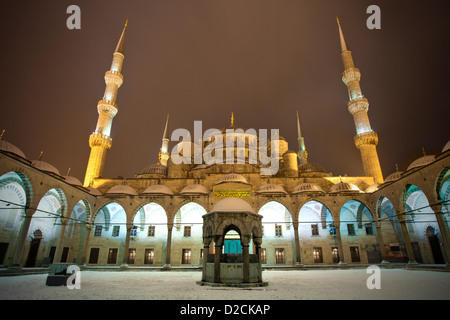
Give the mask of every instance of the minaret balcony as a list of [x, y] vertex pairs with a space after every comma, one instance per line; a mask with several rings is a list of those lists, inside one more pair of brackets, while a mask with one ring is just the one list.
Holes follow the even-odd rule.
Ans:
[[95, 146], [100, 146], [107, 149], [110, 149], [112, 145], [112, 139], [110, 136], [95, 132], [91, 134], [89, 138], [89, 144], [91, 148]]
[[112, 114], [112, 116], [115, 116], [117, 114], [118, 110], [118, 106], [113, 101], [109, 100], [100, 100], [97, 105], [97, 108], [99, 113], [103, 112], [107, 112]]
[[354, 81], [360, 81], [361, 75], [360, 70], [357, 68], [352, 67], [354, 68], [349, 68], [345, 70], [344, 71], [342, 74], [342, 80], [345, 84], [347, 86], [349, 82]]
[[368, 100], [364, 97], [359, 97], [349, 101], [347, 104], [348, 108], [349, 111], [352, 116], [356, 113], [363, 110], [367, 112], [369, 108], [369, 104]]
[[376, 132], [372, 131], [368, 132], [364, 132], [359, 134], [354, 137], [354, 142], [356, 147], [359, 149], [364, 146], [373, 145], [377, 146], [378, 142], [378, 136]]
[[112, 70], [110, 70], [105, 73], [105, 78], [104, 76], [105, 82], [106, 84], [113, 83], [118, 87], [119, 87], [122, 85], [123, 81], [123, 76], [120, 72]]

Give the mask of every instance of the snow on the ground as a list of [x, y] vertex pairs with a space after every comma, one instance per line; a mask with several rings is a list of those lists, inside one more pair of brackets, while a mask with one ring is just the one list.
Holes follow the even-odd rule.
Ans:
[[346, 270], [268, 271], [263, 271], [263, 280], [270, 284], [266, 287], [240, 289], [242, 288], [223, 288], [197, 285], [196, 281], [201, 280], [201, 271], [177, 272], [163, 272], [129, 271], [123, 272], [81, 271], [81, 288], [71, 290], [64, 286], [58, 287], [45, 286], [47, 274], [27, 275], [22, 276], [0, 277], [0, 299], [79, 299], [143, 299], [166, 300], [285, 300], [312, 299], [383, 299], [387, 300], [404, 299], [450, 299], [450, 272], [425, 271], [398, 269], [381, 269], [381, 289], [368, 289], [366, 283], [371, 274], [366, 273], [366, 269]]

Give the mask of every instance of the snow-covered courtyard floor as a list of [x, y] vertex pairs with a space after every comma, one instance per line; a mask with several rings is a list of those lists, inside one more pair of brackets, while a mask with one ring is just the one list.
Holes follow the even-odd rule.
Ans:
[[133, 299], [172, 300], [283, 300], [316, 299], [382, 299], [386, 300], [405, 299], [450, 299], [450, 272], [444, 272], [398, 269], [380, 269], [380, 280], [381, 288], [369, 290], [366, 284], [370, 276], [365, 269], [345, 270], [263, 271], [263, 280], [268, 282], [268, 287], [249, 288], [245, 289], [237, 288], [224, 288], [204, 286], [200, 286], [195, 282], [201, 280], [201, 271], [169, 272], [128, 271], [124, 272], [104, 271], [81, 271], [80, 289], [69, 289], [65, 286], [57, 287], [46, 286], [47, 274], [24, 275], [20, 276], [0, 277], [0, 299], [46, 299], [50, 300], [61, 299], [93, 300], [98, 299]]

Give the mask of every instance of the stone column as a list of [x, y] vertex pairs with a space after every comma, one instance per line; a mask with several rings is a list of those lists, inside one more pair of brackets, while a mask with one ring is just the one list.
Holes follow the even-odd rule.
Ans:
[[86, 266], [87, 256], [88, 244], [89, 246], [90, 235], [92, 227], [91, 225], [86, 225], [86, 232], [85, 236], [84, 243], [81, 260], [81, 265]]
[[16, 247], [15, 253], [13, 258], [12, 263], [8, 268], [9, 269], [22, 269], [21, 261], [22, 263], [22, 261], [25, 244], [31, 222], [32, 216], [33, 215], [35, 211], [30, 209], [26, 209], [25, 212], [25, 217], [23, 222], [21, 228], [17, 242]]
[[253, 237], [253, 242], [255, 245], [255, 249], [257, 257], [258, 265], [258, 282], [262, 282], [262, 273], [261, 254], [261, 247], [262, 239], [257, 237]]
[[344, 250], [343, 248], [341, 236], [340, 229], [340, 224], [336, 225], [335, 223], [335, 226], [336, 234], [338, 245], [339, 264], [340, 265], [346, 265], [344, 254]]
[[404, 220], [400, 220], [399, 222], [401, 227], [402, 232], [406, 247], [408, 258], [409, 260], [408, 264], [417, 264], [417, 262], [415, 260], [414, 254], [410, 240], [408, 232], [406, 227], [406, 223]]
[[381, 258], [382, 259], [381, 263], [389, 263], [387, 256], [386, 251], [384, 247], [384, 241], [382, 235], [381, 226], [379, 221], [377, 224], [376, 222], [376, 230], [379, 244], [380, 248]]
[[68, 221], [68, 219], [61, 217], [61, 226], [57, 244], [56, 246], [55, 255], [55, 259], [54, 263], [61, 263], [63, 248], [63, 244], [64, 236], [66, 228]]
[[173, 223], [167, 225], [168, 229], [167, 240], [166, 255], [166, 259], [164, 267], [163, 265], [163, 270], [170, 270], [171, 268], [171, 245], [172, 235]]
[[207, 266], [207, 262], [209, 251], [209, 250], [211, 239], [205, 238], [204, 239], [203, 258], [203, 262], [202, 277], [202, 281], [205, 282], [206, 282]]
[[303, 265], [302, 260], [302, 256], [299, 238], [298, 227], [298, 223], [294, 223], [294, 228], [295, 246], [296, 258], [296, 262], [295, 264], [300, 267], [304, 266]]
[[249, 241], [246, 237], [242, 237], [241, 242], [242, 240], [242, 246], [243, 266], [243, 283], [249, 283], [250, 281], [250, 273], [249, 254]]
[[219, 283], [220, 283], [220, 272], [222, 251], [223, 241], [223, 237], [221, 236], [216, 236], [215, 243], [215, 248], [214, 267], [214, 282]]
[[127, 269], [128, 267], [129, 248], [130, 237], [131, 235], [132, 225], [127, 225], [126, 228], [127, 232], [126, 234], [125, 243], [123, 249], [124, 250], [123, 253], [122, 265], [119, 267], [122, 269]]

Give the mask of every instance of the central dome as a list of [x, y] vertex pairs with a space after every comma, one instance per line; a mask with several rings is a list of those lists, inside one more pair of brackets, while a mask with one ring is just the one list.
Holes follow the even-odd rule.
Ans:
[[217, 184], [228, 182], [235, 182], [248, 184], [247, 179], [241, 175], [239, 174], [234, 173], [230, 173], [223, 176], [218, 180]]

